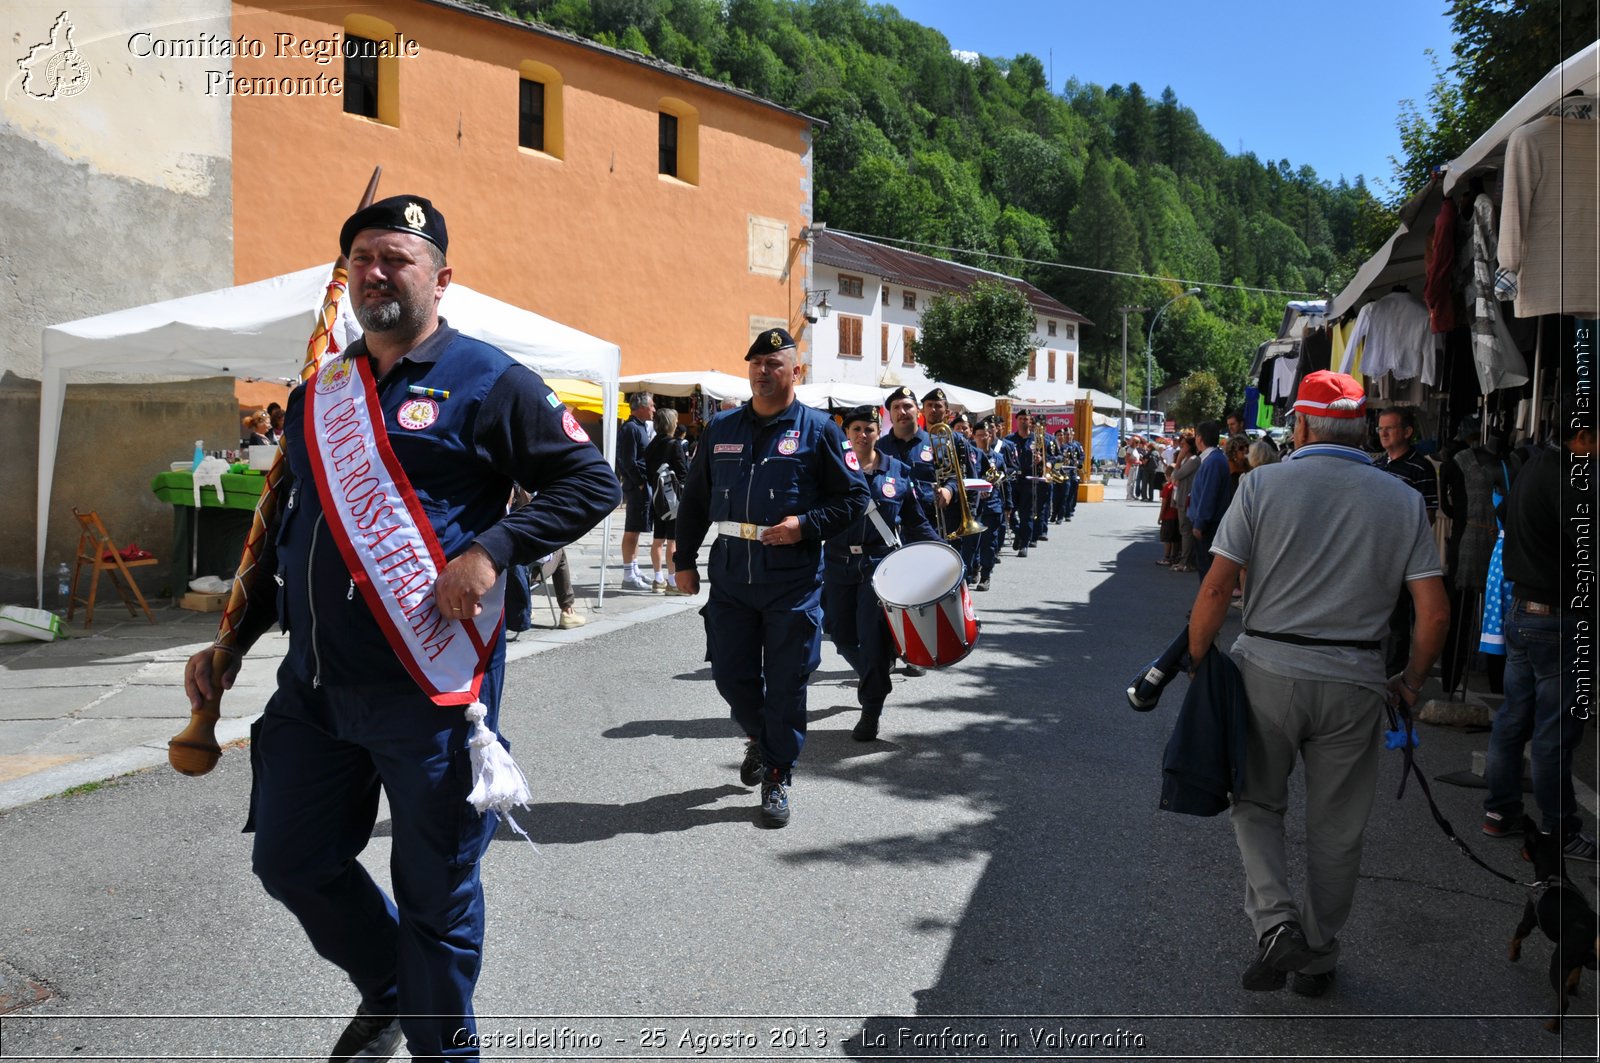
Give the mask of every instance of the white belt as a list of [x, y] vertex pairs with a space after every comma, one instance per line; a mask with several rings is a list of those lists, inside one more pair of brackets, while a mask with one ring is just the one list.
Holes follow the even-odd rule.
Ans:
[[723, 536], [754, 541], [758, 541], [763, 533], [769, 530], [769, 526], [727, 521], [720, 521], [715, 524], [717, 532]]

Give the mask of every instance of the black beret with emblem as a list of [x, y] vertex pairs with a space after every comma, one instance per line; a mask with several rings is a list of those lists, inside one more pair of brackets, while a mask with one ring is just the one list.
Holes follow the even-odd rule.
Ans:
[[917, 398], [915, 394], [909, 387], [902, 385], [891, 392], [885, 400], [885, 406], [889, 406], [901, 399], [909, 399], [913, 404], [917, 404]]
[[851, 409], [843, 415], [842, 427], [847, 429], [853, 423], [864, 421], [876, 423], [880, 420], [880, 412], [878, 407], [863, 405]]
[[942, 388], [935, 387], [923, 395], [922, 402], [925, 403], [932, 401], [943, 402], [948, 402]]
[[748, 350], [745, 357], [746, 361], [783, 350], [795, 348], [797, 343], [788, 332], [781, 328], [772, 328], [764, 331], [757, 337]]
[[953, 427], [957, 425], [968, 424], [970, 425], [970, 421], [966, 413], [962, 412], [958, 412], [949, 418], [949, 422]]
[[403, 195], [383, 199], [351, 215], [340, 230], [340, 252], [348, 257], [355, 236], [363, 230], [374, 229], [404, 232], [419, 236], [434, 244], [444, 253], [447, 249], [448, 238], [445, 220], [428, 199], [417, 196]]

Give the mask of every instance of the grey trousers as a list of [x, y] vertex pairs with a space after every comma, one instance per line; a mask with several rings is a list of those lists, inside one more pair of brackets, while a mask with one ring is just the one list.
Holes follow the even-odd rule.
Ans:
[[[1309, 975], [1334, 970], [1338, 956], [1338, 936], [1350, 913], [1358, 877], [1364, 831], [1374, 800], [1383, 722], [1383, 695], [1354, 684], [1282, 677], [1237, 658], [1250, 704], [1244, 785], [1230, 813], [1246, 877], [1245, 909], [1257, 936], [1289, 919], [1299, 923], [1317, 956], [1303, 969]], [[1306, 861], [1304, 903], [1298, 905], [1290, 887], [1284, 827], [1289, 778], [1298, 757], [1304, 761], [1306, 797]]]

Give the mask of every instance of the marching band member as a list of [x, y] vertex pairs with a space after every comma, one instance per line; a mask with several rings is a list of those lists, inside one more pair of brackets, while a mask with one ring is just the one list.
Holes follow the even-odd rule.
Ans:
[[790, 820], [790, 779], [806, 735], [806, 681], [819, 663], [822, 622], [820, 567], [823, 540], [848, 528], [867, 505], [867, 488], [859, 474], [859, 460], [830, 416], [795, 400], [796, 346], [788, 331], [776, 327], [763, 332], [745, 354], [754, 398], [747, 405], [719, 414], [706, 425], [684, 488], [676, 523], [676, 581], [681, 592], [698, 593], [697, 553], [708, 532], [716, 533], [708, 564], [712, 590], [703, 613], [714, 682], [747, 740], [739, 777], [745, 785], [761, 785], [760, 823], [783, 828]]
[[1006, 440], [1015, 455], [1018, 470], [1014, 480], [1013, 502], [1014, 506], [1013, 530], [1017, 557], [1026, 557], [1030, 548], [1041, 536], [1036, 522], [1037, 496], [1046, 485], [1032, 478], [1040, 475], [1039, 457], [1035, 453], [1032, 431], [1032, 416], [1026, 410], [1017, 412], [1015, 430]]
[[973, 475], [995, 483], [992, 491], [975, 493], [974, 518], [984, 525], [984, 532], [976, 538], [975, 575], [970, 569], [968, 577], [973, 583], [973, 591], [988, 591], [1003, 531], [1003, 472], [997, 464], [990, 448], [993, 427], [989, 419], [978, 422], [973, 433]]
[[[878, 564], [893, 548], [864, 513], [840, 533], [829, 537], [824, 544], [823, 600], [824, 627], [840, 653], [859, 675], [858, 693], [861, 715], [851, 733], [857, 741], [872, 741], [877, 735], [883, 704], [891, 688], [890, 672], [896, 655], [895, 643], [870, 580]], [[876, 448], [879, 434], [878, 409], [864, 405], [845, 414], [843, 429], [869, 488], [871, 502], [891, 530], [898, 530], [903, 542], [938, 541], [938, 535], [926, 517], [911, 470], [904, 463]]]

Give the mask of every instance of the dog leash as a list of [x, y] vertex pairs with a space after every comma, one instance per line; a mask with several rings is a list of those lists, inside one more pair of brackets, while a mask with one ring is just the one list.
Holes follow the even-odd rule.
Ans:
[[[1409, 775], [1415, 776], [1427, 801], [1430, 812], [1447, 837], [1464, 856], [1494, 876], [1519, 887], [1532, 890], [1545, 884], [1540, 882], [1523, 882], [1492, 867], [1475, 854], [1456, 833], [1435, 802], [1426, 778], [1417, 763], [1413, 751], [1417, 741], [1411, 716], [1403, 701], [1398, 705], [1386, 701], [1385, 708], [1391, 729], [1387, 736], [1390, 749], [1398, 742], [1401, 746], [1405, 764], [1395, 800], [1403, 798]], [[1403, 733], [1400, 725], [1403, 720]]]

